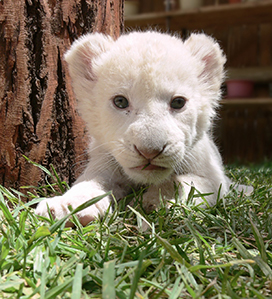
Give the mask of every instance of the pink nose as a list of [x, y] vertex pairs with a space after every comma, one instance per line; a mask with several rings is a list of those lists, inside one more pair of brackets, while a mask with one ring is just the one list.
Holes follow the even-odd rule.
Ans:
[[165, 146], [161, 149], [138, 149], [136, 145], [134, 145], [135, 150], [142, 156], [146, 159], [148, 160], [152, 160], [158, 156], [164, 151], [165, 147]]

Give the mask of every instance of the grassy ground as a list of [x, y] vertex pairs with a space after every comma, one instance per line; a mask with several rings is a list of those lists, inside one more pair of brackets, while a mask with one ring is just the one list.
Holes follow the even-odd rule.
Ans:
[[[204, 210], [191, 204], [192, 197], [184, 204], [177, 202], [166, 208], [163, 204], [159, 210], [149, 215], [145, 215], [137, 204], [131, 209], [115, 209], [114, 213], [94, 222], [86, 227], [82, 227], [75, 218], [76, 229], [64, 228], [64, 221], [43, 221], [35, 216], [32, 208], [23, 203], [24, 196], [18, 191], [1, 188], [0, 197], [0, 298], [125, 298], [172, 298], [272, 298], [272, 186], [272, 163], [267, 163], [261, 167], [241, 168], [229, 167], [227, 171], [234, 181], [239, 181], [254, 186], [255, 192], [249, 196], [233, 191], [223, 200], [219, 201], [216, 206]], [[43, 196], [54, 189], [53, 184], [43, 188], [37, 188], [36, 192]], [[143, 220], [148, 223], [149, 229], [145, 231], [141, 229]], [[67, 185], [56, 180], [56, 185], [64, 190]], [[34, 194], [28, 193], [33, 202], [39, 200]], [[6, 200], [13, 209], [7, 209]]]

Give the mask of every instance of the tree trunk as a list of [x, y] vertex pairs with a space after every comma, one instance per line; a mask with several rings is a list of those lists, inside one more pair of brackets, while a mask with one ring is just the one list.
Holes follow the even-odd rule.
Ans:
[[43, 173], [36, 167], [26, 162], [24, 155], [30, 159], [48, 168], [50, 164], [53, 164], [60, 176], [69, 183], [73, 182], [80, 171], [80, 166], [86, 159], [86, 147], [88, 140], [85, 131], [85, 126], [75, 109], [76, 103], [71, 87], [67, 66], [63, 60], [63, 55], [74, 40], [84, 33], [97, 31], [109, 34], [116, 38], [123, 29], [123, 0], [6, 0], [0, 2], [0, 53], [1, 57], [0, 66], [0, 184], [7, 186], [19, 187], [25, 185], [36, 185], [44, 182], [45, 178]]

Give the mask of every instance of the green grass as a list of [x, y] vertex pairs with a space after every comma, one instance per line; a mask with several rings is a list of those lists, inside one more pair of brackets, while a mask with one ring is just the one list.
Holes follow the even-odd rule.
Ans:
[[[77, 229], [64, 228], [64, 221], [45, 220], [37, 217], [30, 205], [41, 197], [54, 193], [66, 191], [67, 185], [59, 180], [54, 171], [45, 170], [48, 176], [55, 178], [55, 183], [37, 189], [27, 196], [32, 202], [24, 205], [25, 196], [18, 191], [1, 187], [0, 192], [0, 298], [70, 298], [74, 299], [85, 298], [122, 298], [126, 299], [141, 298], [272, 298], [272, 175], [272, 163], [268, 163], [258, 167], [228, 167], [228, 174], [233, 180], [252, 185], [255, 189], [253, 194], [249, 196], [232, 191], [224, 201], [220, 200], [215, 207], [204, 209], [192, 206], [190, 198], [185, 205], [177, 201], [169, 207], [162, 205], [158, 211], [148, 215], [143, 213], [139, 204], [131, 208], [123, 209], [124, 201], [113, 212], [85, 227], [81, 226], [76, 217], [72, 216]], [[143, 231], [142, 224], [145, 220], [148, 224], [148, 230]]]

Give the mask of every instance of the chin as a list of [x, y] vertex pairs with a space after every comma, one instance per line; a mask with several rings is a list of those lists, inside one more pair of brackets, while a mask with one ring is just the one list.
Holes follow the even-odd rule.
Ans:
[[126, 169], [125, 171], [126, 173], [132, 181], [138, 184], [147, 185], [154, 184], [156, 185], [161, 183], [169, 178], [173, 172], [173, 170], [171, 169], [166, 168], [162, 170], [148, 170], [130, 169]]

